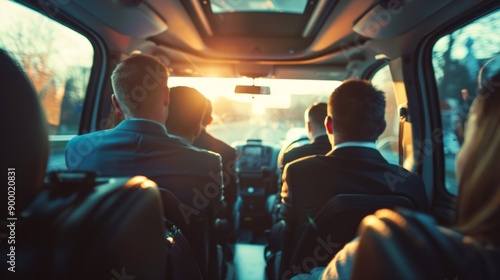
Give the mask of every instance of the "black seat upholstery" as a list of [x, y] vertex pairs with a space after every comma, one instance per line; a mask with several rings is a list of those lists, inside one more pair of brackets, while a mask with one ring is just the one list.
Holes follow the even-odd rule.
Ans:
[[354, 238], [359, 224], [364, 217], [375, 212], [377, 210], [385, 208], [394, 209], [398, 207], [410, 209], [417, 209], [412, 201], [406, 197], [394, 195], [375, 195], [353, 194], [342, 194], [334, 197], [325, 205], [311, 222], [307, 224], [300, 224], [296, 226], [291, 237], [286, 237], [292, 240], [291, 245], [285, 245], [282, 255], [280, 274], [286, 276], [291, 276], [297, 273], [291, 267], [299, 267], [301, 272], [308, 272], [313, 268], [317, 266], [326, 266], [333, 257], [343, 246]]
[[198, 215], [192, 215], [185, 219], [181, 209], [182, 209], [181, 203], [174, 194], [164, 189], [160, 189], [161, 194], [164, 207], [164, 217], [179, 227], [186, 238], [189, 242], [193, 251], [198, 266], [204, 279], [220, 279], [222, 272], [221, 256], [217, 247], [215, 222], [207, 215], [202, 214]]
[[[0, 78], [0, 118], [2, 134], [2, 142], [0, 155], [1, 159], [2, 172], [6, 172], [10, 168], [15, 168], [15, 193], [15, 198], [17, 215], [26, 207], [38, 190], [42, 187], [46, 169], [49, 149], [48, 141], [47, 122], [34, 89], [28, 78], [15, 62], [4, 51], [0, 49], [0, 64], [2, 71]], [[6, 211], [1, 211], [1, 219], [5, 220]]]
[[[71, 173], [63, 172], [51, 173], [45, 185], [44, 178], [48, 156], [48, 137], [44, 113], [35, 91], [26, 75], [5, 52], [0, 51], [0, 64], [3, 69], [0, 79], [2, 100], [0, 107], [3, 136], [0, 161], [4, 171], [15, 167], [15, 209], [11, 218], [18, 218], [8, 223], [15, 223], [15, 276], [19, 279], [108, 279], [130, 277], [141, 279], [165, 279], [166, 261], [166, 241], [159, 193], [155, 183], [144, 177], [122, 178], [97, 180], [92, 172], [79, 172]], [[13, 274], [6, 269], [2, 269], [0, 279], [12, 279]], [[7, 255], [7, 246], [0, 246], [1, 255]], [[2, 225], [2, 235], [6, 227]], [[2, 218], [2, 223], [7, 220]]]
[[500, 279], [500, 248], [454, 231], [438, 227], [432, 217], [416, 212], [400, 210], [396, 212], [385, 209], [377, 212], [368, 218], [364, 219], [360, 226], [360, 237], [352, 272], [352, 279], [489, 279]]
[[125, 275], [148, 279], [165, 279], [167, 243], [161, 210], [161, 203], [156, 185], [145, 177], [137, 176], [130, 178], [122, 178], [87, 180], [73, 179], [81, 173], [75, 172], [53, 174], [47, 187], [41, 191], [23, 213], [16, 231], [20, 244], [17, 248], [19, 273], [21, 279], [110, 279]]

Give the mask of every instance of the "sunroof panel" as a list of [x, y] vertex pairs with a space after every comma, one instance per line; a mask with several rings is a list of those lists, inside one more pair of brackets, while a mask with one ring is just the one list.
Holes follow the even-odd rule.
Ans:
[[280, 13], [299, 14], [303, 14], [308, 0], [212, 0], [210, 1], [212, 12], [215, 14], [225, 13], [242, 12], [265, 12]]

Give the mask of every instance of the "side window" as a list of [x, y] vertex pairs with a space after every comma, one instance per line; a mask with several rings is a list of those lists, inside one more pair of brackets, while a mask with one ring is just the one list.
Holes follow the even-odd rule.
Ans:
[[[19, 4], [9, 1], [0, 1], [0, 48], [5, 50], [15, 59], [28, 75], [39, 96], [40, 100], [45, 112], [48, 123], [51, 146], [51, 158], [49, 166], [54, 163], [53, 158], [63, 159], [65, 142], [70, 136], [78, 133], [79, 126], [82, 113], [82, 107], [89, 81], [91, 68], [93, 63], [94, 51], [93, 47], [89, 40], [77, 32], [63, 25], [48, 17]], [[66, 167], [62, 161], [56, 168]]]
[[395, 164], [399, 164], [398, 136], [399, 132], [399, 123], [398, 108], [395, 95], [392, 76], [388, 64], [378, 70], [373, 76], [371, 80], [372, 85], [386, 93], [386, 110], [385, 117], [387, 124], [387, 126], [385, 130], [379, 138], [376, 144], [379, 150], [388, 162]]
[[94, 54], [93, 48], [89, 40], [80, 34], [48, 17], [16, 3], [3, 0], [0, 4], [0, 47], [11, 54], [25, 70], [38, 93], [46, 114], [50, 135], [66, 135], [77, 134], [82, 110], [82, 103], [85, 96]]
[[461, 146], [464, 134], [464, 126], [470, 107], [478, 88], [478, 74], [481, 67], [491, 59], [500, 55], [500, 11], [498, 10], [470, 23], [463, 27], [443, 36], [435, 43], [432, 53], [432, 61], [439, 98], [441, 115], [445, 161], [445, 187], [450, 194], [457, 195], [458, 187], [455, 178], [455, 157]]

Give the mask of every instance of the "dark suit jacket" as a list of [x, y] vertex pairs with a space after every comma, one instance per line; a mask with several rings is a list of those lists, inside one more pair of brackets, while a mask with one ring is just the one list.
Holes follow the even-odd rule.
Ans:
[[171, 137], [166, 133], [166, 129], [159, 124], [145, 120], [124, 120], [114, 129], [95, 132], [78, 136], [69, 141], [66, 147], [66, 164], [69, 170], [84, 170], [95, 171], [104, 176], [124, 176], [143, 175], [156, 182], [159, 187], [171, 191], [184, 204], [190, 207], [184, 209], [186, 215], [195, 214], [212, 213], [218, 210], [223, 204], [223, 188], [221, 180], [221, 160], [218, 154], [206, 151], [185, 143], [176, 138]]
[[325, 156], [311, 156], [297, 160], [285, 166], [281, 195], [283, 200], [280, 212], [283, 219], [290, 223], [307, 221], [307, 217], [313, 218], [323, 206], [333, 197], [338, 194], [396, 194], [404, 196], [413, 201], [419, 210], [428, 211], [429, 205], [422, 179], [416, 174], [412, 173], [397, 165], [389, 164], [377, 150], [371, 148], [357, 147], [343, 147], [330, 152]]
[[324, 155], [330, 151], [332, 147], [327, 135], [321, 135], [314, 139], [312, 143], [303, 145], [296, 147], [291, 146], [290, 149], [285, 150], [283, 157], [283, 161], [282, 165], [283, 167], [287, 164], [297, 159], [308, 156], [313, 155]]
[[222, 159], [222, 168], [224, 187], [224, 196], [225, 200], [231, 208], [235, 203], [238, 193], [235, 172], [235, 168], [236, 150], [231, 146], [207, 133], [204, 128], [198, 137], [194, 142], [193, 145], [197, 147], [217, 153], [221, 155]]

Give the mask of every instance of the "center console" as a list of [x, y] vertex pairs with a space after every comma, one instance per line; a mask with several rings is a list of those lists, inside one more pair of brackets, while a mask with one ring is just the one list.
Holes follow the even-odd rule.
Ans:
[[272, 194], [276, 193], [278, 189], [277, 182], [277, 157], [279, 152], [279, 148], [271, 144], [264, 143], [260, 140], [248, 140], [245, 144], [237, 145], [237, 150], [236, 171], [240, 193], [242, 200], [240, 211], [242, 228], [247, 224], [251, 223], [253, 228], [266, 228], [270, 222], [270, 217], [266, 205], [267, 197]]

